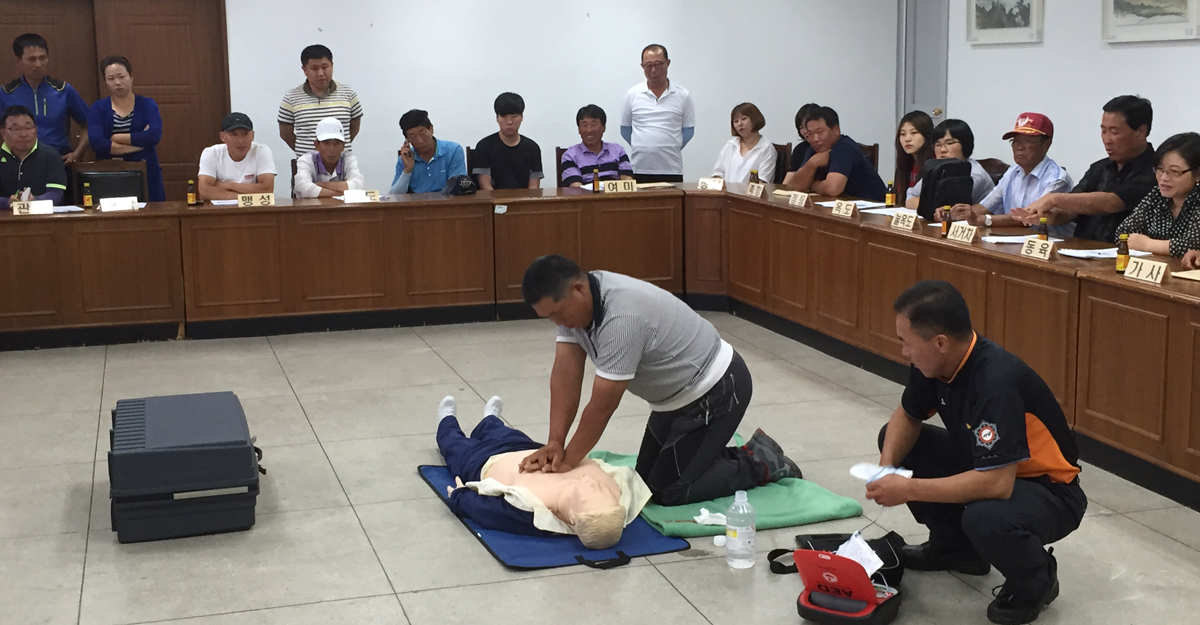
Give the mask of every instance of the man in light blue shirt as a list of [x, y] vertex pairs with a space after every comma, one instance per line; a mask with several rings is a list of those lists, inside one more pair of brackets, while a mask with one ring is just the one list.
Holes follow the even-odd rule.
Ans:
[[407, 193], [441, 192], [449, 178], [467, 174], [465, 158], [462, 147], [454, 142], [438, 140], [434, 137], [432, 124], [429, 119], [427, 111], [414, 109], [407, 112], [400, 118], [399, 123], [406, 140], [400, 152], [393, 183], [389, 195], [401, 195]]
[[[958, 204], [951, 208], [953, 219], [967, 221], [972, 225], [990, 227], [1025, 226], [1011, 215], [1013, 209], [1026, 207], [1046, 194], [1069, 191], [1074, 185], [1067, 171], [1047, 156], [1053, 137], [1053, 124], [1045, 115], [1027, 112], [1018, 117], [1015, 128], [1002, 137], [1011, 141], [1015, 164], [1007, 171], [991, 192], [976, 205]], [[1074, 229], [1074, 223], [1050, 226], [1050, 233], [1056, 236], [1072, 236]]]

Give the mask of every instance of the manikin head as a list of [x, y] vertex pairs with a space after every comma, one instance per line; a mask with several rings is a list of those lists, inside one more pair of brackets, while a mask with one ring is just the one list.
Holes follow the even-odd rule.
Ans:
[[919, 282], [902, 293], [894, 302], [897, 336], [901, 341], [903, 354], [926, 378], [948, 380], [954, 376], [974, 336], [968, 306], [959, 292], [948, 282], [929, 280]]
[[571, 481], [563, 490], [557, 505], [558, 515], [574, 528], [575, 532], [586, 548], [593, 549], [605, 549], [614, 545], [620, 540], [625, 522], [626, 509], [620, 505], [620, 494], [614, 483], [606, 483], [599, 481], [588, 475], [583, 475], [579, 479]]
[[523, 275], [522, 290], [524, 300], [531, 305], [540, 317], [546, 318], [561, 326], [576, 329], [586, 328], [592, 323], [593, 307], [590, 283], [586, 274], [574, 261], [558, 255], [546, 255], [534, 260]]

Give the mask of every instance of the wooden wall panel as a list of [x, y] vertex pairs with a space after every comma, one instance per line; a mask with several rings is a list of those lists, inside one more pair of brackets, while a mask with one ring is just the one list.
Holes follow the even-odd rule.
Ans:
[[402, 224], [401, 244], [396, 248], [401, 251], [404, 270], [404, 307], [438, 306], [495, 303], [495, 278], [492, 239], [493, 226], [490, 205], [477, 208], [427, 209], [404, 211], [400, 217]]
[[585, 264], [588, 269], [606, 270], [637, 277], [673, 292], [683, 292], [682, 198], [650, 198], [602, 204], [598, 202], [590, 212], [590, 236], [585, 239]]
[[564, 204], [536, 203], [532, 202], [518, 203], [508, 203], [509, 208], [507, 213], [495, 217], [496, 275], [495, 291], [499, 302], [522, 302], [521, 284], [525, 270], [534, 259], [547, 254], [559, 254], [582, 263], [583, 255], [583, 235], [584, 231], [582, 203]]
[[184, 218], [182, 230], [188, 320], [199, 320], [263, 316], [288, 312], [284, 300], [284, 213], [267, 213], [260, 215], [210, 215]]
[[182, 314], [182, 282], [180, 278], [178, 220], [169, 218], [152, 220], [125, 219], [118, 222], [80, 223], [76, 237], [79, 258], [85, 260], [79, 264], [79, 282], [82, 294], [81, 313], [95, 323], [109, 321], [116, 317], [127, 316], [132, 321], [154, 320], [162, 316], [148, 311], [169, 311], [176, 308]]
[[1169, 378], [1170, 320], [1164, 304], [1148, 298], [1102, 285], [1085, 283], [1080, 311], [1079, 392], [1077, 425], [1080, 430], [1160, 460], [1168, 460], [1169, 452], [1165, 438], [1168, 402], [1167, 387]]
[[385, 231], [384, 214], [382, 209], [370, 210], [348, 210], [295, 215], [288, 227], [293, 233], [296, 264], [288, 273], [298, 281], [298, 294], [306, 309], [313, 310], [359, 306], [367, 308], [383, 307], [388, 294], [387, 287], [384, 235]]
[[843, 225], [830, 222], [818, 222], [814, 234], [814, 254], [815, 308], [813, 322], [815, 327], [834, 337], [856, 345], [862, 344], [859, 322], [860, 303], [859, 299], [862, 274], [862, 234], [856, 225]]
[[1069, 419], [1074, 414], [1076, 353], [1079, 291], [1078, 280], [1073, 276], [1032, 269], [1021, 265], [998, 265], [995, 273], [989, 277], [987, 337], [1030, 365], [1044, 380], [1058, 399]]
[[919, 265], [916, 244], [901, 237], [893, 236], [883, 236], [872, 233], [867, 235], [863, 273], [863, 340], [868, 349], [899, 361], [904, 360], [901, 343], [896, 335], [896, 315], [893, 309], [894, 300], [906, 289], [918, 281]]
[[725, 210], [727, 202], [723, 196], [689, 196], [684, 207], [684, 236], [686, 260], [685, 276], [686, 282], [685, 291], [689, 293], [727, 294], [727, 263], [729, 243], [725, 223]]
[[744, 302], [760, 305], [764, 304], [766, 248], [766, 226], [763, 208], [752, 203], [731, 200], [728, 216], [730, 239], [729, 268], [729, 294]]
[[943, 280], [950, 283], [962, 294], [969, 307], [973, 327], [978, 332], [986, 335], [988, 324], [987, 294], [988, 290], [988, 270], [970, 266], [962, 255], [946, 258], [937, 258], [938, 252], [933, 250], [921, 279]]
[[1173, 373], [1177, 374], [1186, 386], [1176, 394], [1171, 394], [1183, 404], [1179, 407], [1181, 431], [1178, 437], [1179, 443], [1176, 447], [1177, 451], [1173, 456], [1173, 464], [1183, 468], [1195, 475], [1200, 475], [1200, 311], [1192, 311], [1190, 322], [1184, 328], [1184, 342], [1175, 348], [1184, 353], [1184, 357], [1174, 357], [1170, 365]]
[[67, 255], [66, 236], [50, 222], [19, 224], [7, 223], [0, 233], [0, 330], [14, 329], [66, 323], [63, 277], [63, 256]]
[[808, 323], [811, 315], [809, 273], [811, 266], [810, 257], [811, 221], [792, 211], [774, 209], [769, 212], [768, 235], [766, 308], [780, 316], [799, 323]]

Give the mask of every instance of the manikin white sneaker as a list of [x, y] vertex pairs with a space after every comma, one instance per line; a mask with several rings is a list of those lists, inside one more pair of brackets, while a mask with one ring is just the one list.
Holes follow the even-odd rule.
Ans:
[[500, 419], [503, 408], [503, 404], [502, 399], [498, 396], [492, 396], [485, 406], [484, 415], [485, 417], [490, 416], [496, 416]]
[[439, 402], [438, 411], [439, 420], [443, 419], [448, 416], [456, 416], [456, 399], [452, 396], [446, 396]]

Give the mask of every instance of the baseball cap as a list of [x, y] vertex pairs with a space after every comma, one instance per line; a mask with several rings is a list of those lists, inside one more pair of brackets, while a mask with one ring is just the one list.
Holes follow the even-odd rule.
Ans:
[[1002, 139], [1007, 140], [1019, 134], [1024, 135], [1045, 136], [1052, 139], [1054, 130], [1053, 125], [1050, 119], [1044, 115], [1038, 113], [1026, 112], [1020, 115], [1017, 119], [1014, 129], [1003, 135]]
[[232, 112], [224, 117], [221, 127], [222, 132], [229, 132], [238, 129], [243, 129], [253, 131], [253, 124], [249, 117], [243, 113], [237, 112]]
[[323, 141], [333, 139], [344, 141], [344, 136], [342, 123], [336, 117], [328, 117], [323, 119], [317, 124], [316, 131], [316, 141]]

